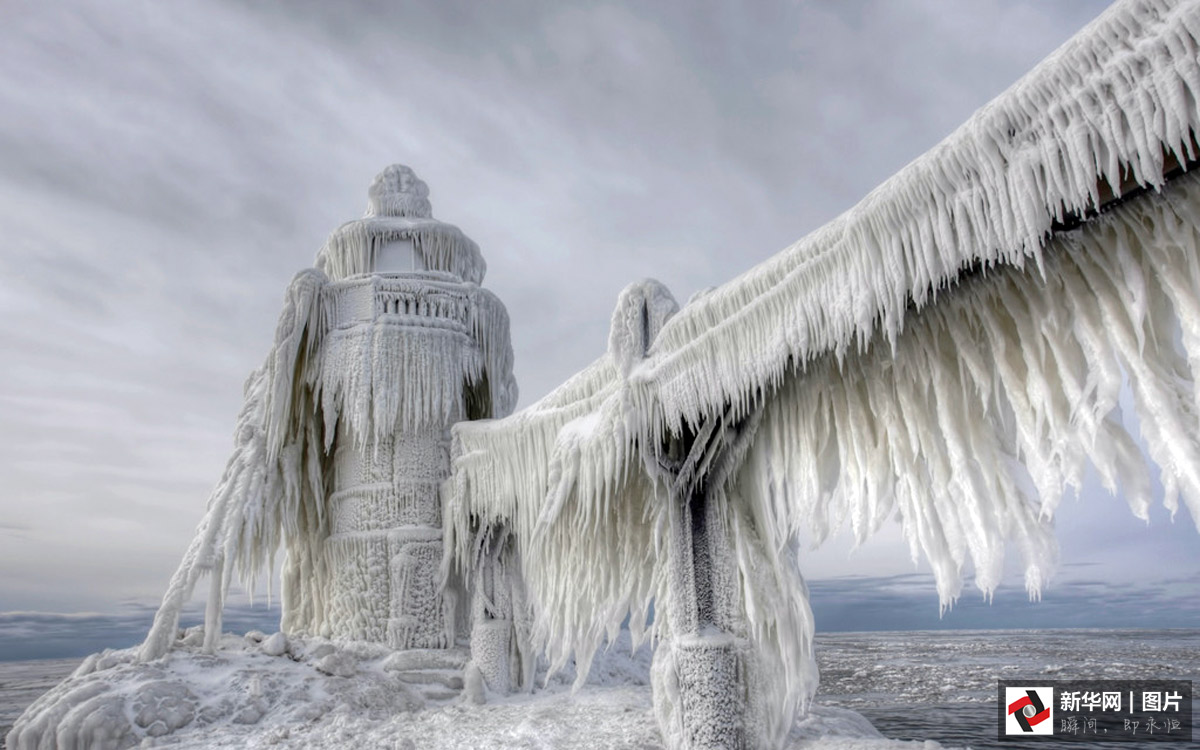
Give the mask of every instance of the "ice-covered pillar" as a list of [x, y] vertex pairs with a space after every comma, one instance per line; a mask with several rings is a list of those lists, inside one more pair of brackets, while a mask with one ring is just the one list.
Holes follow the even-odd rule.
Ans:
[[[758, 659], [749, 642], [728, 520], [730, 479], [735, 476], [761, 417], [759, 407], [752, 405], [736, 413], [732, 408], [706, 417], [698, 427], [667, 438], [647, 464], [656, 473], [655, 480], [667, 490], [669, 530], [668, 595], [665, 607], [669, 627], [668, 637], [657, 646], [653, 676], [653, 698], [656, 717], [671, 750], [744, 750], [757, 747], [763, 734], [758, 714], [759, 704], [752, 695]], [[628, 379], [646, 357], [664, 323], [680, 309], [668, 290], [658, 281], [646, 280], [623, 289], [613, 314], [608, 351], [622, 377]]]
[[507, 415], [515, 400], [506, 312], [494, 296], [479, 287], [485, 267], [476, 245], [454, 226], [432, 219], [427, 188], [407, 167], [392, 166], [379, 175], [371, 187], [367, 216], [336, 229], [317, 259], [330, 278], [323, 305], [325, 340], [321, 361], [320, 397], [331, 445], [332, 466], [326, 506], [329, 533], [323, 544], [328, 578], [323, 619], [316, 630], [328, 636], [382, 642], [399, 649], [452, 647], [455, 643], [455, 595], [441, 592], [442, 532], [440, 486], [449, 473], [449, 427], [461, 419]]
[[501, 526], [480, 528], [475, 542], [476, 554], [472, 574], [471, 629], [470, 646], [472, 662], [491, 691], [503, 694], [518, 689], [532, 691], [535, 661], [530, 642], [530, 625], [524, 591], [514, 544], [507, 530]]
[[672, 748], [691, 750], [744, 750], [759, 746], [761, 735], [753, 690], [757, 656], [747, 638], [727, 511], [727, 479], [734, 474], [757, 425], [760, 414], [756, 411], [736, 419], [729, 412], [707, 418], [694, 433], [670, 437], [663, 449], [660, 480], [669, 487], [670, 555], [668, 562], [670, 580], [668, 606], [669, 636], [655, 654], [655, 711]]

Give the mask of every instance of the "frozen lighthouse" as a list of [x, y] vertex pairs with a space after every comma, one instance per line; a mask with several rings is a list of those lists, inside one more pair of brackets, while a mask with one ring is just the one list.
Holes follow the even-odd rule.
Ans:
[[[485, 365], [489, 325], [508, 328], [503, 306], [479, 286], [486, 269], [477, 246], [456, 227], [432, 218], [427, 188], [407, 167], [396, 165], [383, 171], [371, 186], [367, 216], [340, 226], [320, 253], [316, 264], [330, 279], [323, 301], [327, 328], [322, 370], [327, 382], [326, 408], [340, 415], [333, 433], [328, 499], [329, 531], [322, 550], [330, 568], [324, 612], [288, 598], [284, 629], [318, 631], [325, 635], [387, 643], [394, 648], [437, 648], [453, 645], [455, 603], [442, 598], [439, 572], [442, 558], [441, 483], [449, 474], [449, 427], [457, 421], [509, 413], [515, 396], [511, 372], [511, 351], [505, 339], [495, 373]], [[304, 587], [299, 567], [292, 566], [286, 592], [299, 593]], [[494, 377], [501, 388], [494, 400], [487, 386]]]
[[236, 567], [247, 580], [261, 572], [280, 543], [284, 544], [282, 631], [380, 643], [396, 649], [452, 648], [470, 613], [461, 590], [442, 586], [442, 484], [450, 470], [450, 426], [462, 420], [508, 415], [516, 400], [507, 312], [495, 296], [480, 286], [486, 268], [477, 246], [456, 227], [432, 218], [427, 186], [407, 166], [393, 165], [375, 177], [364, 217], [338, 227], [317, 255], [315, 267], [298, 273], [289, 288], [271, 354], [247, 382], [234, 453], [209, 503], [207, 514], [170, 587], [141, 655], [145, 660], [165, 653], [175, 636], [180, 608], [201, 575], [212, 576], [206, 629], [215, 647], [223, 598]]

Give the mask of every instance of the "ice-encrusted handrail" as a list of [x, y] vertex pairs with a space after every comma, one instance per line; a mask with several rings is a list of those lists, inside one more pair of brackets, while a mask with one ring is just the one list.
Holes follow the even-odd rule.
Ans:
[[[730, 492], [729, 516], [749, 625], [760, 648], [795, 674], [803, 673], [804, 611], [788, 582], [789, 547], [802, 527], [821, 538], [847, 518], [860, 540], [897, 512], [914, 553], [931, 559], [943, 607], [956, 599], [969, 561], [981, 590], [993, 591], [1008, 537], [1022, 550], [1030, 592], [1036, 596], [1054, 562], [1054, 540], [1046, 524], [1064, 487], [1075, 485], [1090, 460], [1110, 488], [1122, 487], [1136, 515], [1145, 517], [1149, 486], [1145, 462], [1113, 413], [1123, 367], [1129, 374], [1151, 459], [1161, 467], [1167, 507], [1174, 512], [1180, 494], [1200, 523], [1200, 427], [1200, 179], [1184, 176], [1162, 193], [1167, 163], [1191, 163], [1200, 117], [1200, 1], [1127, 0], [1116, 5], [932, 150], [872, 192], [854, 208], [771, 259], [692, 301], [665, 324], [646, 355], [626, 363], [608, 354], [531, 408], [498, 423], [459, 426], [446, 522], [453, 555], [471, 523], [508, 523], [521, 539], [542, 638], [559, 657], [573, 648], [581, 664], [628, 613], [638, 625], [651, 598], [663, 593], [664, 510], [648, 478], [663, 441], [722, 413], [764, 409], [763, 423]], [[1154, 191], [1047, 243], [1053, 229], [1094, 211], [1129, 184]], [[816, 685], [772, 684], [779, 727]], [[1024, 464], [1042, 498], [1032, 504], [1021, 494], [1014, 457]]]
[[1041, 261], [1041, 249], [1055, 223], [1099, 206], [1103, 183], [1118, 195], [1127, 169], [1138, 185], [1160, 188], [1167, 154], [1182, 164], [1195, 157], [1191, 133], [1200, 131], [1200, 4], [1193, 1], [1131, 0], [1115, 4], [1005, 92], [983, 107], [945, 140], [890, 178], [847, 212], [790, 247], [691, 304], [662, 331], [645, 366], [632, 378], [640, 400], [651, 412], [642, 429], [663, 421], [673, 430], [728, 402], [738, 403], [775, 386], [789, 370], [831, 352], [840, 355], [869, 341], [877, 329], [894, 342], [909, 309], [922, 307], [968, 268]]

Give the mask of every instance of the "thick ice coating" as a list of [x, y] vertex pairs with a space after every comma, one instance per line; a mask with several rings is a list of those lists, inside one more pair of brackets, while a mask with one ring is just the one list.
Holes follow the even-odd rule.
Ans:
[[[273, 347], [262, 367], [250, 375], [235, 437], [235, 449], [196, 536], [171, 583], [141, 654], [143, 660], [162, 656], [173, 642], [181, 608], [202, 575], [212, 576], [205, 630], [212, 648], [219, 638], [222, 601], [236, 569], [249, 584], [273, 568], [273, 556], [283, 546], [283, 627], [287, 632], [353, 638], [409, 648], [453, 646], [455, 598], [441, 596], [439, 572], [442, 557], [440, 484], [449, 471], [448, 426], [462, 418], [510, 414], [517, 397], [506, 311], [494, 295], [478, 286], [484, 270], [477, 247], [456, 228], [431, 218], [427, 187], [405, 166], [386, 169], [371, 187], [367, 217], [338, 228], [318, 257], [318, 267], [299, 273], [288, 288]], [[421, 270], [377, 272], [378, 251], [399, 238], [423, 257]]]
[[[222, 599], [235, 570], [248, 579], [270, 570], [275, 550], [284, 547], [284, 631], [409, 647], [444, 647], [463, 607], [440, 586], [478, 577], [473, 599], [484, 679], [503, 680], [530, 670], [530, 654], [544, 648], [558, 665], [574, 654], [580, 673], [627, 617], [635, 637], [662, 636], [654, 667], [655, 712], [669, 747], [702, 746], [738, 731], [750, 746], [778, 747], [816, 687], [811, 613], [792, 551], [802, 530], [820, 542], [847, 523], [860, 541], [896, 517], [915, 556], [931, 562], [942, 608], [955, 602], [967, 573], [986, 595], [995, 590], [1008, 544], [1022, 556], [1029, 595], [1038, 596], [1054, 565], [1053, 513], [1064, 490], [1078, 486], [1088, 464], [1144, 518], [1151, 500], [1151, 467], [1156, 465], [1171, 512], [1182, 502], [1200, 519], [1200, 176], [1178, 174], [1195, 162], [1200, 124], [1200, 0], [1122, 1], [944, 141], [838, 218], [773, 258], [681, 308], [657, 281], [630, 285], [618, 301], [605, 354], [519, 415], [493, 421], [458, 422], [464, 418], [508, 415], [516, 401], [507, 317], [497, 299], [479, 287], [485, 268], [477, 247], [456, 228], [431, 218], [426, 186], [404, 167], [388, 168], [371, 188], [367, 216], [336, 229], [316, 260], [289, 288], [272, 352], [248, 381], [232, 457], [139, 656], [144, 661], [163, 655], [174, 641], [181, 606], [203, 574], [212, 577], [205, 636], [217, 647]], [[1127, 432], [1117, 406], [1123, 382], [1131, 389], [1146, 455]], [[724, 669], [741, 692], [696, 691]]]
[[[636, 633], [653, 601], [659, 634], [671, 628], [663, 603], [672, 599], [672, 488], [662, 483], [665, 445], [740, 423], [754, 430], [735, 472], [720, 476], [714, 491], [737, 574], [713, 585], [744, 609], [744, 632], [769, 667], [758, 675], [763, 707], [745, 707], [763, 746], [775, 746], [817, 684], [810, 656], [811, 617], [790, 550], [802, 528], [821, 541], [844, 522], [863, 540], [889, 518], [898, 517], [914, 554], [931, 561], [943, 608], [960, 594], [965, 569], [989, 596], [997, 585], [1006, 543], [1018, 547], [1035, 598], [1051, 572], [1056, 551], [1050, 521], [1064, 488], [1077, 487], [1089, 461], [1142, 519], [1150, 501], [1148, 465], [1116, 410], [1125, 372], [1150, 460], [1157, 465], [1172, 512], [1181, 498], [1200, 521], [1200, 182], [1193, 176], [1167, 180], [1197, 157], [1193, 133], [1200, 127], [1200, 2], [1120, 2], [929, 153], [911, 164], [845, 214], [755, 269], [691, 301], [647, 341], [638, 330], [634, 287], [617, 304], [609, 353], [529, 408], [503, 421], [456, 426], [453, 495], [446, 510], [448, 565], [465, 564], [471, 524], [504, 525], [515, 530], [536, 615], [535, 634], [560, 662], [572, 652], [583, 663], [627, 615]], [[690, 669], [675, 656], [659, 718], [672, 748], [685, 742], [670, 687]], [[1124, 192], [1129, 199], [1095, 218], [1096, 211]]]

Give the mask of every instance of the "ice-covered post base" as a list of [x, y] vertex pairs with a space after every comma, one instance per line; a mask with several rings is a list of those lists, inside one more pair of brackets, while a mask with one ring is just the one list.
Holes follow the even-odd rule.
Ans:
[[528, 633], [526, 606], [511, 539], [504, 527], [488, 527], [479, 530], [475, 538], [476, 557], [473, 569], [470, 648], [472, 661], [490, 691], [502, 694], [532, 687], [533, 662]]
[[471, 658], [491, 691], [502, 694], [511, 692], [513, 686], [509, 655], [511, 647], [512, 631], [512, 620], [483, 618], [475, 621], [472, 626], [470, 645]]
[[746, 647], [728, 634], [719, 632], [680, 637], [675, 644], [675, 670], [678, 677], [681, 721], [684, 746], [690, 750], [726, 750], [752, 748], [753, 744], [747, 732], [745, 657]]

